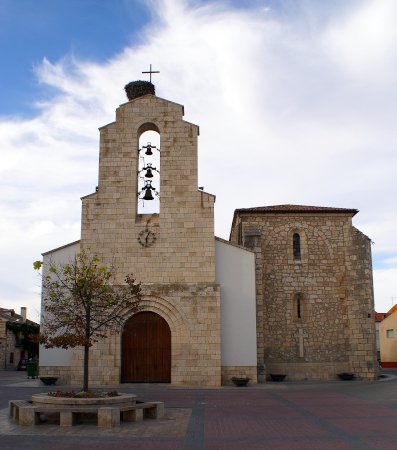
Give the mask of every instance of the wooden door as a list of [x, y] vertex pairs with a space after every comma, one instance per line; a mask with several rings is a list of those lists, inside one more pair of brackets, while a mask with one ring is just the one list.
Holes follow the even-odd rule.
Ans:
[[158, 314], [151, 312], [139, 312], [130, 318], [125, 324], [122, 336], [122, 354], [121, 377], [121, 382], [171, 382], [171, 331], [166, 321]]

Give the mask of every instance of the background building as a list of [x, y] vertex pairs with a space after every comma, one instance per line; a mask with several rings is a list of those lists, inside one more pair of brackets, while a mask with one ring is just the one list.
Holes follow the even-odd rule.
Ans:
[[21, 314], [17, 314], [13, 309], [8, 309], [0, 308], [0, 368], [3, 369], [17, 368], [18, 363], [21, 359], [34, 358], [38, 357], [38, 344], [32, 342], [29, 336], [31, 333], [36, 334], [39, 332], [39, 325], [26, 317], [27, 311], [26, 307], [21, 307]]
[[386, 314], [385, 312], [383, 319], [379, 323], [379, 338], [380, 358], [381, 364], [383, 368], [397, 368], [397, 305], [394, 305]]

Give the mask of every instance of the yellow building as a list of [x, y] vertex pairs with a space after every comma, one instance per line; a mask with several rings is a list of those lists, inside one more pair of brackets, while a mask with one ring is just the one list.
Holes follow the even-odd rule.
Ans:
[[383, 368], [397, 368], [397, 304], [386, 314], [390, 314], [380, 323], [379, 331], [381, 364]]

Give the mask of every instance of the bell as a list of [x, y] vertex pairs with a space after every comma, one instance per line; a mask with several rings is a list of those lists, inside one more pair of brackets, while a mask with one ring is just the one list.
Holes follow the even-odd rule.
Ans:
[[153, 178], [153, 175], [152, 170], [156, 170], [156, 169], [154, 166], [153, 168], [151, 163], [147, 163], [146, 167], [143, 167], [143, 170], [147, 170], [146, 171], [145, 177], [148, 178]]
[[147, 156], [153, 155], [152, 148], [156, 148], [155, 146], [151, 146], [151, 144], [152, 143], [148, 142], [147, 146], [143, 146], [143, 148], [147, 148], [146, 149], [145, 155], [149, 155]]
[[147, 189], [146, 187], [145, 193], [143, 199], [144, 200], [154, 200], [154, 198], [151, 192], [151, 188], [149, 186]]
[[148, 167], [146, 170], [147, 170], [145, 176], [147, 178], [152, 178], [153, 176], [153, 174], [151, 168]]
[[143, 167], [142, 170], [146, 170], [145, 178], [153, 178], [154, 175], [153, 174], [152, 170], [156, 170], [156, 169], [154, 166], [153, 168], [151, 163], [147, 163], [146, 167]]

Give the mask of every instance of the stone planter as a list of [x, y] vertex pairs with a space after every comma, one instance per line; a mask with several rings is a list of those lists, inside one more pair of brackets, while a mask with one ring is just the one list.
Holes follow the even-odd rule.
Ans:
[[286, 374], [270, 374], [270, 376], [271, 380], [276, 382], [280, 382], [284, 381], [284, 380], [286, 376]]
[[46, 385], [55, 385], [58, 379], [58, 377], [40, 377], [40, 380]]
[[233, 383], [237, 386], [241, 387], [242, 386], [246, 386], [250, 380], [250, 378], [246, 377], [232, 377], [231, 379]]

